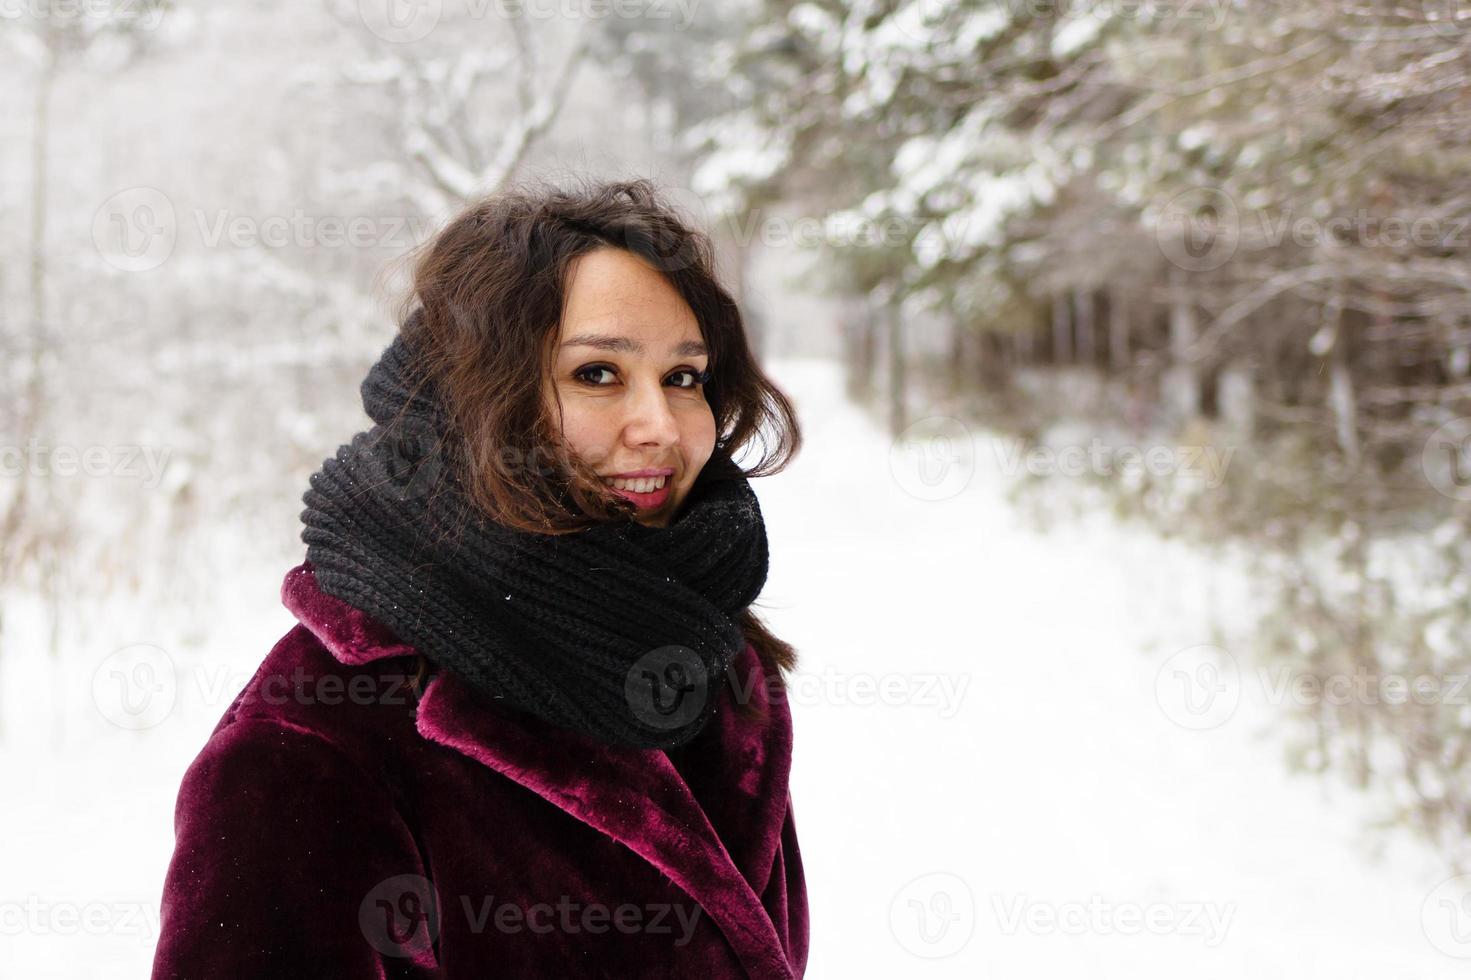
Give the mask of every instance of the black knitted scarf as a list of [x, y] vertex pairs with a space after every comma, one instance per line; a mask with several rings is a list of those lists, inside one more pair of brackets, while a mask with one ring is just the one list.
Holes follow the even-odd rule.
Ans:
[[672, 748], [691, 740], [712, 717], [726, 671], [746, 642], [736, 618], [760, 593], [768, 572], [767, 536], [757, 499], [741, 469], [718, 446], [667, 528], [649, 527], [624, 518], [565, 535], [527, 533], [496, 523], [472, 506], [442, 452], [446, 416], [431, 384], [410, 385], [413, 352], [400, 332], [361, 383], [362, 404], [376, 425], [352, 438], [312, 476], [305, 494], [302, 537], [319, 587], [382, 622], [436, 665], [465, 679], [484, 699], [607, 743], [639, 748]]

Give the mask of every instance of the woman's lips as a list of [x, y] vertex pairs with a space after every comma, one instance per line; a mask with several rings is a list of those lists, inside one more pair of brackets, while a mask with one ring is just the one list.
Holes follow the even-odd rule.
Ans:
[[657, 508], [665, 502], [672, 489], [672, 479], [666, 479], [664, 486], [647, 493], [643, 493], [622, 489], [609, 485], [609, 489], [615, 493], [631, 501], [639, 508], [645, 510]]

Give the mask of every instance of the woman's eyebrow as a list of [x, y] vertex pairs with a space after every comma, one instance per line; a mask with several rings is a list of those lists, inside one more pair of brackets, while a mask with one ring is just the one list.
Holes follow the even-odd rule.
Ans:
[[[642, 343], [627, 337], [584, 333], [569, 338], [560, 345], [562, 348], [582, 346], [613, 352], [643, 353], [645, 349]], [[708, 349], [702, 341], [694, 340], [686, 340], [673, 345], [670, 349], [671, 356], [708, 356]]]

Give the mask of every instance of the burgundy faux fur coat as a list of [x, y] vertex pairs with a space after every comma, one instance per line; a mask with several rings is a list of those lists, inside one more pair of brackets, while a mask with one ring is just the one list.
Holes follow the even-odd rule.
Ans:
[[[176, 847], [167, 872], [154, 978], [415, 978], [570, 977], [791, 978], [803, 975], [809, 946], [806, 892], [788, 788], [792, 726], [787, 703], [759, 682], [748, 687], [769, 712], [765, 720], [742, 720], [726, 702], [696, 740], [673, 752], [613, 748], [539, 722], [488, 710], [454, 674], [435, 673], [418, 699], [407, 681], [416, 653], [375, 620], [318, 589], [308, 562], [287, 573], [281, 598], [299, 621], [272, 649], [184, 775], [175, 810]], [[740, 677], [766, 677], [752, 647], [737, 658]]]

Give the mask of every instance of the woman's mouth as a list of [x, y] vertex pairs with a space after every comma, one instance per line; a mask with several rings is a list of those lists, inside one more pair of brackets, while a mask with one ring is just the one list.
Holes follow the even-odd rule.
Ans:
[[672, 484], [670, 476], [626, 479], [605, 479], [604, 481], [615, 493], [631, 501], [641, 510], [650, 510], [661, 506], [669, 496]]

